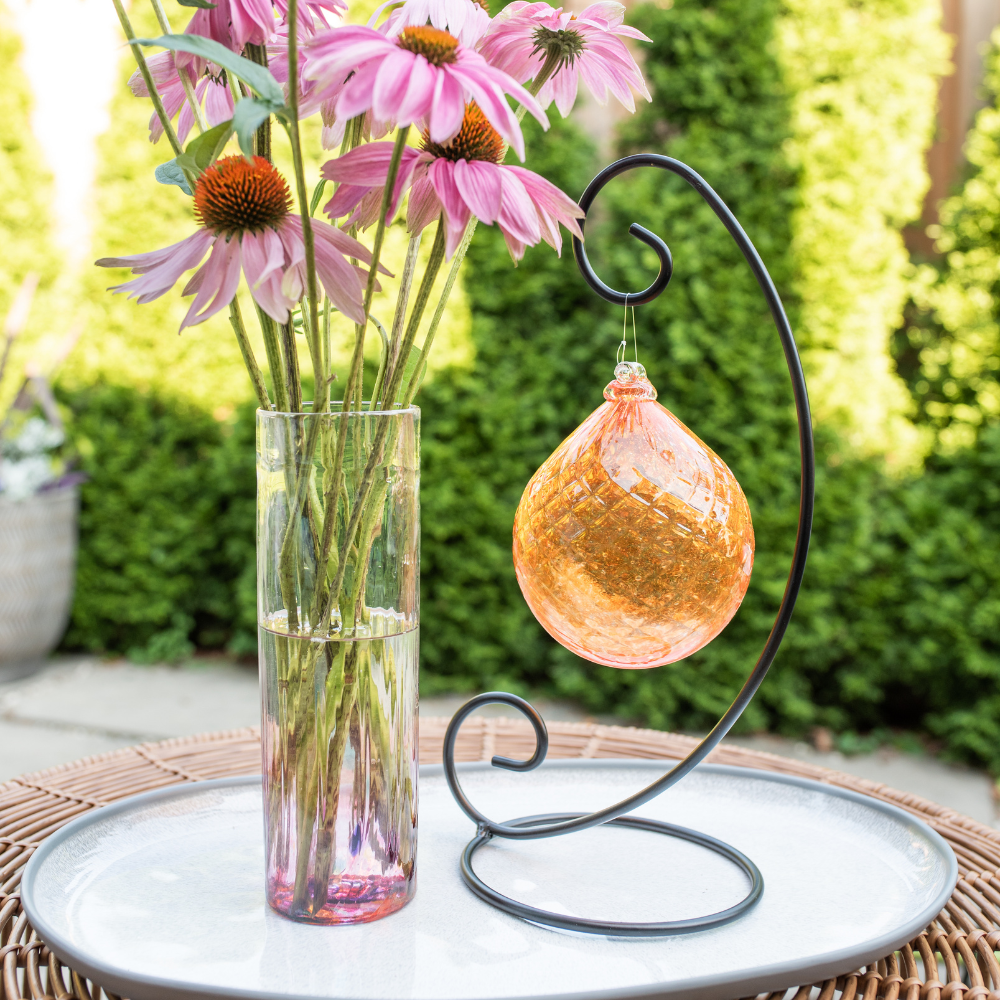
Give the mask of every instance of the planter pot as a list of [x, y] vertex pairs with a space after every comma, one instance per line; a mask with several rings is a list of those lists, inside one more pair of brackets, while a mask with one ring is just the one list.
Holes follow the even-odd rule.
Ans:
[[74, 586], [77, 537], [78, 490], [72, 486], [42, 492], [25, 500], [13, 501], [0, 497], [0, 680], [9, 680], [32, 671], [57, 645], [65, 630], [70, 610]]
[[333, 413], [257, 413], [258, 508], [258, 598], [267, 901], [274, 909], [296, 920], [327, 924], [371, 921], [394, 911], [412, 899], [416, 884], [417, 726], [419, 571], [419, 409], [342, 413], [336, 405]]

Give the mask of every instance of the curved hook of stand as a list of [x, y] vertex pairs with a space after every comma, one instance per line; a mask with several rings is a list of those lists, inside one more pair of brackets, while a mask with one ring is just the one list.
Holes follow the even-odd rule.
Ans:
[[[633, 223], [629, 229], [629, 233], [652, 248], [659, 258], [660, 270], [656, 278], [649, 287], [639, 293], [622, 293], [610, 288], [597, 276], [589, 262], [583, 242], [573, 236], [573, 246], [575, 259], [586, 281], [600, 296], [613, 303], [628, 306], [635, 306], [647, 303], [656, 298], [667, 286], [672, 276], [673, 266], [672, 254], [668, 246], [659, 236], [637, 223]], [[581, 208], [587, 211], [599, 187], [587, 201], [586, 194], [580, 201]], [[581, 223], [581, 231], [586, 223], [584, 219]], [[594, 187], [593, 181], [587, 191]]]
[[451, 719], [446, 732], [443, 749], [443, 756], [446, 779], [453, 796], [464, 813], [480, 827], [491, 824], [489, 820], [472, 805], [462, 789], [457, 776], [454, 757], [456, 739], [461, 726], [470, 713], [487, 704], [507, 704], [517, 709], [528, 718], [534, 729], [536, 740], [536, 747], [532, 756], [525, 762], [494, 755], [491, 761], [493, 766], [515, 771], [527, 772], [537, 767], [544, 761], [548, 748], [548, 733], [542, 717], [528, 702], [515, 695], [504, 692], [492, 692], [476, 696], [463, 705]]
[[[728, 207], [700, 175], [680, 161], [658, 154], [636, 154], [612, 163], [594, 178], [579, 201], [585, 212], [606, 183], [623, 172], [641, 166], [653, 166], [681, 176], [702, 195], [737, 243], [755, 276], [769, 306], [781, 342], [791, 382], [798, 425], [801, 472], [799, 516], [795, 547], [783, 597], [770, 633], [755, 666], [734, 701], [708, 735], [688, 755], [652, 784], [615, 804], [591, 814], [536, 816], [501, 823], [490, 820], [470, 803], [458, 783], [454, 759], [455, 742], [461, 722], [479, 705], [499, 701], [516, 707], [533, 722], [537, 743], [534, 755], [526, 762], [494, 757], [495, 765], [517, 770], [529, 770], [541, 763], [548, 745], [543, 720], [529, 704], [516, 696], [500, 692], [479, 696], [460, 709], [449, 726], [444, 747], [444, 767], [451, 790], [463, 811], [477, 824], [478, 834], [463, 854], [462, 871], [466, 882], [478, 895], [502, 909], [533, 921], [591, 932], [625, 934], [658, 934], [706, 928], [733, 918], [753, 905], [763, 888], [759, 873], [750, 861], [733, 848], [698, 833], [649, 820], [625, 819], [625, 814], [657, 796], [691, 772], [727, 734], [758, 689], [777, 652], [792, 615], [805, 569], [814, 508], [815, 460], [807, 389], [795, 340], [777, 290], [756, 249]], [[472, 872], [471, 857], [476, 848], [495, 836], [510, 839], [533, 839], [553, 837], [607, 823], [623, 825], [653, 824], [658, 831], [691, 840], [728, 857], [751, 877], [751, 894], [728, 911], [676, 925], [612, 924], [606, 922], [573, 920], [523, 905], [490, 889]], [[608, 287], [592, 270], [581, 241], [574, 238], [574, 253], [583, 277], [599, 296], [613, 303], [635, 305], [651, 301], [666, 287], [672, 273], [672, 259], [666, 244], [651, 232], [633, 223], [629, 231], [656, 251], [661, 263], [660, 275], [641, 293], [622, 293]]]

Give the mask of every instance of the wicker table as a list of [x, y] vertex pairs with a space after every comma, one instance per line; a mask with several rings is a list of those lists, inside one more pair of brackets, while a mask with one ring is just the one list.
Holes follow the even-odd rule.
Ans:
[[[0, 1000], [53, 998], [57, 1000], [101, 1000], [101, 989], [59, 962], [38, 939], [21, 908], [17, 887], [24, 866], [36, 846], [47, 836], [79, 814], [129, 795], [177, 783], [260, 772], [259, 734], [254, 728], [136, 746], [17, 778], [0, 785], [0, 961], [3, 969]], [[944, 911], [910, 945], [863, 970], [845, 970], [841, 978], [771, 995], [770, 999], [803, 1000], [818, 993], [818, 1000], [876, 1000], [977, 1000], [984, 997], [1000, 999], [1000, 966], [994, 953], [1000, 944], [1000, 832], [921, 798], [816, 766], [723, 744], [708, 758], [712, 761], [799, 775], [874, 796], [917, 815], [948, 840], [958, 857], [960, 880]], [[677, 759], [685, 755], [696, 741], [676, 734], [584, 724], [550, 724], [550, 757]], [[471, 718], [461, 730], [456, 757], [461, 761], [488, 760], [496, 753], [525, 758], [534, 748], [531, 727], [519, 720]], [[422, 718], [420, 726], [420, 752], [423, 762], [439, 760], [447, 720]], [[857, 906], [878, 906], [878, 898], [854, 900]]]

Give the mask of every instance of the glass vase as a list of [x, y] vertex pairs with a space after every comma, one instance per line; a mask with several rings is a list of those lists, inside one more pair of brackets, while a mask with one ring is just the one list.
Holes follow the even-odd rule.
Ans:
[[372, 921], [397, 910], [412, 898], [416, 884], [417, 753], [419, 581], [419, 408], [342, 413], [337, 403], [329, 413], [257, 412], [258, 525], [258, 615], [262, 705], [263, 784], [267, 901], [272, 908], [298, 921], [326, 924]]

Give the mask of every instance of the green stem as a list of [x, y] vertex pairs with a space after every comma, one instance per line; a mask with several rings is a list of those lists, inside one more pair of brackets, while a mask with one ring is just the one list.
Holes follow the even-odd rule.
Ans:
[[364, 307], [366, 317], [371, 305], [386, 226], [386, 219], [391, 203], [392, 197], [410, 126], [406, 126], [398, 129], [385, 184], [372, 252], [372, 261], [365, 294]]
[[438, 224], [430, 256], [398, 353], [391, 375], [387, 380], [387, 389], [385, 393], [386, 407], [390, 408], [396, 406], [397, 394], [401, 386], [407, 360], [412, 347], [435, 280], [445, 255], [445, 226], [442, 218]]
[[289, 400], [284, 375], [284, 367], [278, 335], [276, 321], [255, 304], [258, 318], [264, 340], [270, 374], [275, 393], [277, 410], [281, 412], [289, 412]]
[[[421, 232], [410, 237], [409, 241], [398, 293], [390, 341], [390, 351], [388, 359], [388, 371], [396, 364], [399, 350], [410, 292], [417, 262], [421, 237]], [[372, 400], [373, 404], [377, 401], [377, 397], [373, 393]]]
[[124, 8], [121, 0], [113, 0], [114, 6], [120, 22], [148, 91], [156, 113], [159, 118], [165, 134], [176, 156], [181, 156], [183, 150], [164, 107], [162, 100], [158, 92], [140, 46], [135, 41], [136, 37]]
[[327, 902], [330, 874], [334, 858], [336, 821], [338, 812], [342, 768], [356, 701], [357, 683], [356, 643], [341, 643], [342, 646], [350, 646], [350, 666], [346, 663], [340, 703], [338, 708], [332, 736], [329, 744], [324, 793], [326, 808], [324, 825], [317, 830], [317, 841], [312, 902], [313, 912], [318, 912]]
[[409, 126], [398, 129], [384, 190], [373, 246], [372, 257], [364, 301], [365, 320], [360, 324], [356, 324], [356, 339], [342, 409], [347, 412], [352, 397], [355, 393], [360, 400], [363, 396], [362, 384], [363, 372], [363, 355], [365, 335], [384, 238], [386, 226], [386, 216], [388, 212], [395, 183], [409, 131]]
[[[564, 58], [555, 48], [547, 53], [545, 61], [541, 69], [538, 74], [527, 88], [529, 92], [533, 97], [537, 95], [542, 87], [559, 68]], [[524, 108], [521, 112], [521, 118], [526, 110]]]
[[324, 379], [318, 334], [319, 326], [319, 305], [315, 258], [315, 244], [306, 186], [298, 123], [298, 75], [297, 16], [298, 0], [289, 0], [287, 18], [289, 27], [287, 55], [288, 61], [288, 95], [289, 115], [288, 130], [291, 144], [296, 187], [299, 204], [305, 253], [307, 291], [309, 319], [305, 324], [305, 307], [303, 307], [303, 319], [309, 335], [308, 340], [313, 367], [315, 387], [314, 412], [325, 410], [325, 400], [319, 396]]
[[241, 91], [237, 78], [232, 74], [227, 71], [223, 71], [226, 75], [234, 101], [234, 107], [245, 96]]
[[[255, 135], [255, 149], [256, 155], [261, 156], [269, 162], [273, 162], [271, 146], [271, 120], [269, 116], [258, 129]], [[244, 55], [252, 61], [264, 68], [268, 68], [267, 51], [264, 45], [247, 44], [244, 49]]]
[[[207, 131], [208, 125], [197, 98], [190, 73], [188, 68], [177, 67], [175, 58], [175, 64], [188, 104], [192, 111], [195, 123], [200, 133]], [[172, 30], [160, 0], [150, 0], [161, 31], [165, 34], [172, 34]]]
[[323, 333], [323, 365], [326, 381], [325, 392], [325, 409], [329, 411], [331, 404], [331, 398], [333, 379], [331, 331], [331, 300], [326, 296], [324, 304]]
[[[320, 620], [326, 621], [330, 612], [332, 599], [340, 592], [346, 571], [348, 555], [367, 505], [374, 482], [376, 471], [382, 461], [389, 427], [393, 419], [387, 416], [378, 421], [368, 460], [357, 491], [355, 502], [338, 555], [338, 565], [334, 581], [320, 616]], [[400, 387], [405, 361], [413, 342], [422, 314], [441, 263], [444, 257], [445, 244], [443, 219], [439, 221], [431, 253], [401, 346], [398, 362], [387, 382], [386, 400], [395, 400]]]
[[474, 216], [469, 223], [462, 241], [453, 259], [444, 287], [440, 296], [427, 333], [409, 382], [403, 394], [403, 407], [409, 407], [420, 385], [426, 368], [428, 355], [451, 293], [456, 282], [458, 274], [475, 231], [478, 221]]
[[383, 348], [380, 354], [380, 364], [371, 397], [371, 407], [377, 407], [380, 399], [390, 352], [390, 338], [382, 325], [373, 314], [370, 318], [377, 328], [383, 341]]
[[241, 352], [261, 408], [270, 412], [271, 406], [262, 373], [257, 363], [245, 329], [237, 297], [235, 295], [230, 304], [230, 321], [237, 339]]
[[289, 322], [281, 325], [284, 358], [286, 367], [286, 389], [288, 396], [288, 404], [291, 412], [302, 412], [302, 395], [301, 380], [298, 360], [297, 345], [295, 341], [295, 335], [290, 316]]

